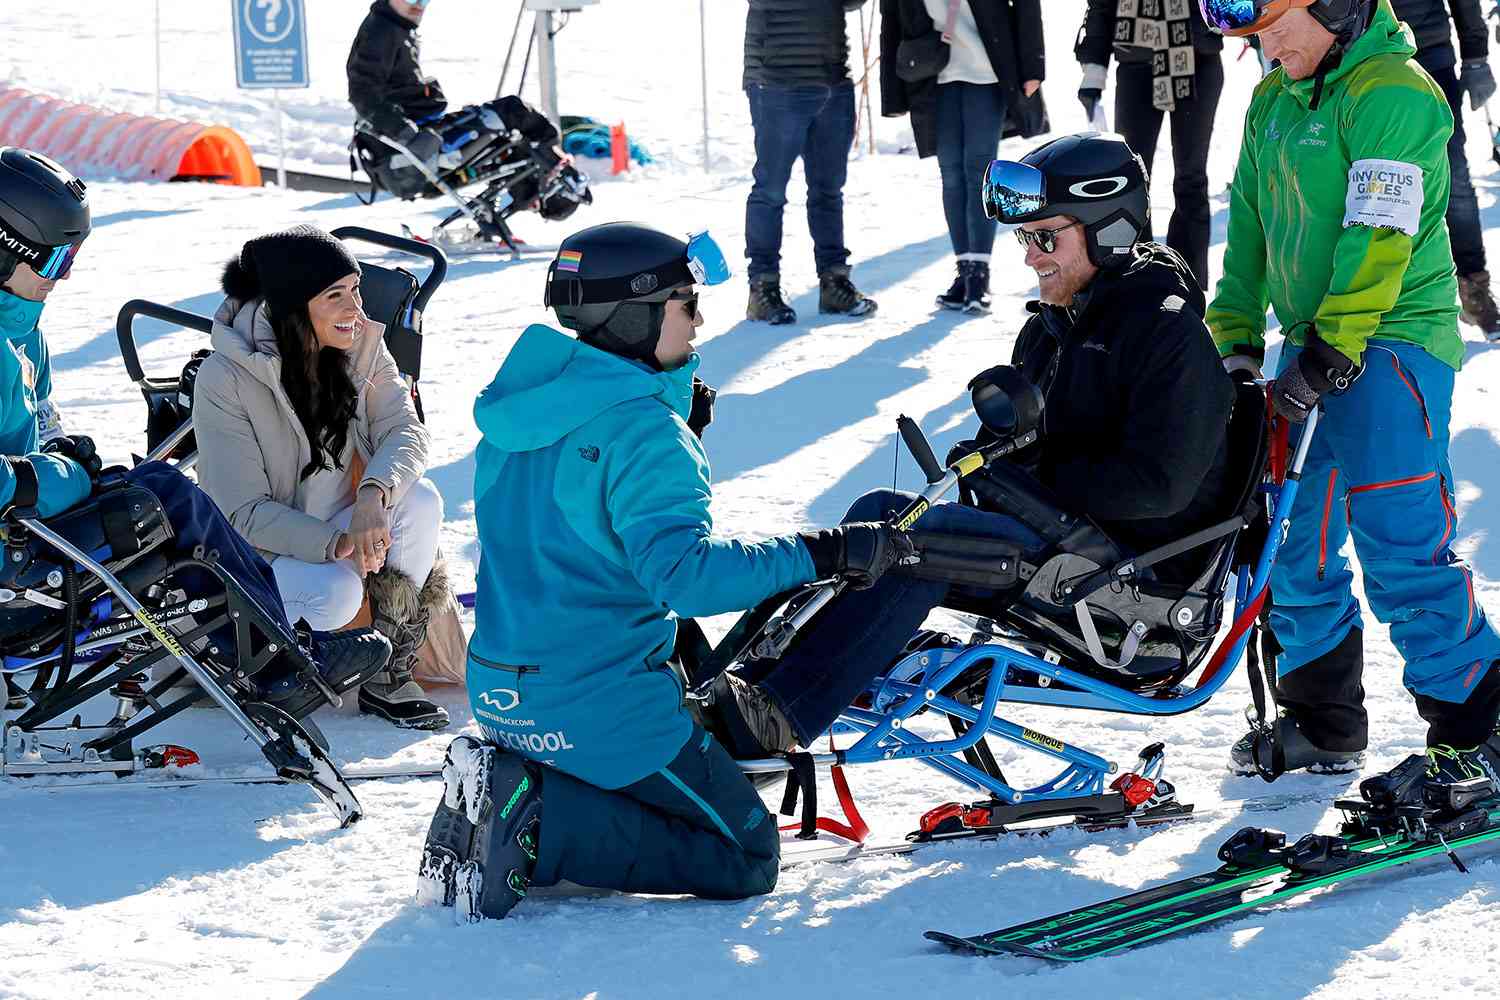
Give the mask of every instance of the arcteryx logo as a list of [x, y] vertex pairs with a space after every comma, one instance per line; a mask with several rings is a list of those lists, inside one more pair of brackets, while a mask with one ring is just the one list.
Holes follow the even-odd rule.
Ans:
[[1370, 168], [1355, 167], [1350, 173], [1351, 189], [1358, 195], [1379, 197], [1402, 198], [1417, 181], [1414, 172], [1386, 167]]
[[10, 251], [26, 260], [35, 260], [41, 257], [41, 252], [18, 240], [2, 227], [0, 227], [0, 244]]

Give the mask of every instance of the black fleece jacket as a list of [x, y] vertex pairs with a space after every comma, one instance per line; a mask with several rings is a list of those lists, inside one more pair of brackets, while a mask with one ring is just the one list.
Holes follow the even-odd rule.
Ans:
[[359, 116], [371, 122], [379, 133], [395, 137], [415, 121], [445, 111], [447, 102], [438, 81], [422, 74], [419, 61], [419, 43], [415, 24], [397, 15], [386, 0], [374, 0], [352, 43], [346, 67], [350, 100]]
[[1204, 295], [1179, 256], [1164, 246], [1149, 243], [1138, 246], [1134, 262], [1122, 270], [1102, 271], [1069, 308], [1029, 304], [1034, 313], [1019, 336], [1011, 362], [1043, 390], [1046, 400], [1042, 436], [1033, 456], [1039, 480], [1054, 490], [1070, 510], [1092, 517], [1112, 538], [1138, 552], [1168, 542], [1223, 519], [1234, 489], [1227, 466], [1227, 429], [1235, 392], [1202, 319]]

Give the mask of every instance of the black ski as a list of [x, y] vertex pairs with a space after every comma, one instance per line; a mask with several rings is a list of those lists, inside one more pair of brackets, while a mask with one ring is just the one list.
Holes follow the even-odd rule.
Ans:
[[1219, 869], [970, 938], [931, 930], [924, 936], [954, 948], [988, 954], [1016, 954], [1062, 962], [1080, 961], [1175, 935], [1322, 887], [1443, 854], [1465, 871], [1458, 850], [1500, 840], [1500, 801], [1493, 797], [1493, 787], [1484, 782], [1484, 799], [1476, 802], [1475, 789], [1460, 789], [1443, 808], [1390, 804], [1377, 806], [1365, 801], [1338, 802], [1349, 816], [1339, 836], [1309, 835], [1289, 846], [1280, 832], [1246, 827], [1221, 847]]

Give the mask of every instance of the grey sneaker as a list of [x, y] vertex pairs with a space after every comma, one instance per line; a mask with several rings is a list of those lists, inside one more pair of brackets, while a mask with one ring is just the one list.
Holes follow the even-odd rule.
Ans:
[[[1325, 750], [1314, 745], [1297, 727], [1292, 716], [1281, 716], [1274, 724], [1285, 758], [1285, 772], [1304, 771], [1320, 774], [1346, 774], [1359, 770], [1364, 764], [1365, 754], [1364, 750], [1344, 751]], [[1231, 748], [1229, 768], [1233, 773], [1244, 776], [1256, 776], [1255, 751], [1256, 734], [1253, 730], [1240, 738]]]
[[713, 682], [708, 713], [717, 724], [709, 727], [736, 759], [754, 759], [795, 749], [797, 739], [790, 722], [763, 690], [726, 671]]

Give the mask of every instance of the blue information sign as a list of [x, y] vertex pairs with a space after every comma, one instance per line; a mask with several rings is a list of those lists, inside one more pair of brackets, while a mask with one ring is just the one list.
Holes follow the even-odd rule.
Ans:
[[233, 17], [237, 81], [239, 88], [307, 88], [309, 84], [304, 1], [300, 0], [231, 0], [234, 11]]

